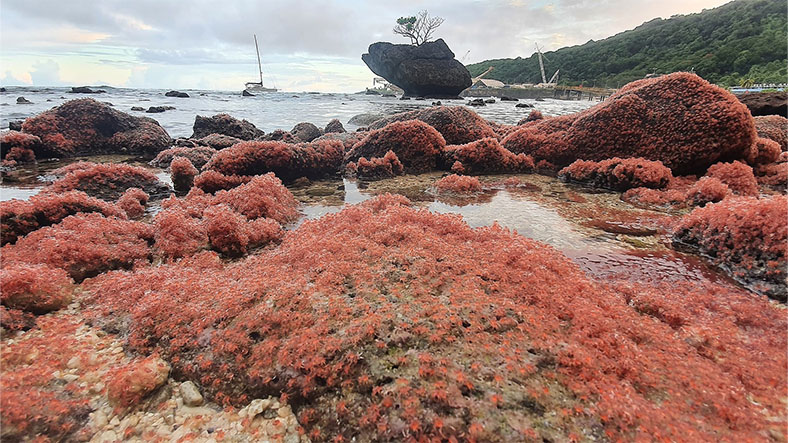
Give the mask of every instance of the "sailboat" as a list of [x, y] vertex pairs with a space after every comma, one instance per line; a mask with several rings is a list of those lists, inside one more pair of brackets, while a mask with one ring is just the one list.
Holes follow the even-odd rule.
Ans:
[[260, 80], [259, 82], [249, 82], [245, 83], [245, 92], [250, 93], [276, 92], [278, 90], [275, 88], [270, 88], [264, 87], [263, 82], [261, 63], [260, 59], [259, 50], [256, 34], [254, 34], [254, 38], [256, 50], [257, 55]]

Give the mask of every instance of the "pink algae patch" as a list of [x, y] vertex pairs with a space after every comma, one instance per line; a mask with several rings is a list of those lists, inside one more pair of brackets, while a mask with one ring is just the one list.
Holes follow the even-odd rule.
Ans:
[[151, 165], [162, 168], [169, 168], [171, 163], [175, 158], [186, 158], [198, 169], [202, 168], [211, 158], [218, 151], [212, 147], [204, 146], [198, 146], [196, 147], [173, 147], [160, 152], [150, 163]]
[[65, 271], [40, 264], [33, 264], [17, 263], [3, 266], [0, 272], [0, 300], [2, 304], [10, 309], [17, 309], [39, 314], [44, 313], [62, 308], [70, 302], [73, 289], [73, 282]]
[[785, 217], [788, 212], [788, 197], [782, 195], [759, 199], [748, 197], [730, 197], [718, 203], [699, 208], [681, 219], [673, 234], [674, 243], [695, 249], [702, 254], [737, 278], [750, 284], [756, 289], [782, 301], [786, 300], [786, 266], [788, 262], [788, 226], [785, 222]]
[[225, 175], [219, 172], [213, 170], [209, 170], [203, 172], [194, 179], [193, 186], [199, 188], [207, 193], [214, 193], [221, 190], [228, 190], [249, 182], [253, 177], [251, 176]]
[[198, 174], [198, 171], [189, 159], [185, 157], [175, 157], [170, 164], [170, 168], [171, 176], [175, 190], [185, 192], [189, 190], [193, 185], [195, 176]]
[[726, 185], [737, 195], [758, 196], [758, 184], [751, 167], [739, 161], [735, 161], [730, 163], [717, 163], [709, 168], [705, 176], [709, 177], [716, 178]]
[[464, 194], [472, 194], [482, 192], [482, 186], [478, 178], [471, 176], [464, 176], [453, 174], [451, 174], [435, 182], [434, 186], [439, 193], [449, 193], [461, 195]]
[[454, 162], [459, 162], [463, 173], [475, 174], [492, 173], [505, 173], [528, 172], [534, 169], [533, 159], [524, 154], [514, 154], [501, 146], [496, 138], [485, 138], [480, 140], [461, 145], [452, 145], [446, 146], [443, 160], [444, 164], [454, 166]]
[[776, 115], [770, 115], [768, 116], [758, 116], [754, 117], [755, 124], [758, 136], [777, 142], [782, 151], [788, 151], [788, 119], [782, 116]]
[[143, 168], [122, 164], [95, 164], [91, 166], [80, 164], [76, 167], [72, 167], [64, 177], [56, 181], [43, 192], [57, 193], [75, 190], [83, 191], [91, 196], [111, 201], [117, 200], [126, 190], [133, 187], [140, 188], [150, 195], [168, 193], [168, 187], [161, 183], [153, 173]]
[[104, 215], [125, 218], [125, 214], [116, 206], [101, 200], [90, 197], [81, 191], [68, 191], [63, 193], [43, 194], [38, 194], [25, 201], [16, 199], [0, 202], [0, 228], [2, 240], [2, 244], [13, 243], [18, 239], [40, 228], [58, 223], [68, 216], [80, 213], [87, 213], [96, 212]]
[[145, 212], [145, 205], [149, 199], [149, 195], [139, 188], [130, 188], [117, 200], [116, 205], [124, 211], [129, 219], [136, 219], [142, 217]]
[[772, 432], [784, 433], [783, 405], [773, 390], [786, 384], [785, 329], [788, 323], [781, 310], [760, 298], [721, 286], [604, 284], [593, 281], [554, 249], [497, 227], [471, 229], [460, 218], [409, 208], [401, 196], [384, 196], [304, 224], [288, 234], [277, 249], [224, 266], [205, 253], [175, 264], [124, 272], [111, 272], [88, 282], [93, 317], [128, 330], [128, 346], [141, 353], [161, 352], [177, 372], [201, 383], [207, 395], [223, 403], [243, 403], [252, 396], [280, 394], [291, 399], [303, 427], [315, 441], [361, 437], [371, 440], [396, 439], [406, 432], [415, 439], [457, 438], [473, 434], [481, 440], [519, 440], [545, 432], [540, 423], [549, 420], [552, 438], [669, 439], [760, 439]]
[[375, 179], [392, 177], [403, 174], [404, 168], [396, 155], [393, 151], [388, 151], [382, 158], [376, 157], [369, 160], [363, 157], [359, 158], [357, 163], [350, 162], [347, 166], [347, 170], [351, 175], [354, 174], [359, 178], [364, 179]]
[[85, 278], [94, 276], [112, 269], [131, 268], [135, 263], [148, 261], [150, 256], [149, 242], [153, 240], [153, 231], [149, 225], [113, 217], [108, 218], [96, 213], [70, 215], [55, 225], [39, 229], [18, 240], [15, 244], [3, 246], [0, 250], [5, 266], [16, 263], [44, 264], [65, 270], [74, 280], [80, 282]]
[[567, 181], [584, 183], [592, 186], [622, 191], [632, 188], [641, 187], [656, 189], [665, 188], [673, 177], [671, 171], [659, 161], [651, 161], [640, 158], [631, 158], [625, 159], [613, 158], [596, 162], [579, 160], [558, 172], [559, 177]]
[[372, 131], [363, 139], [354, 145], [344, 158], [346, 162], [356, 162], [361, 158], [384, 157], [388, 151], [392, 151], [403, 165], [406, 171], [413, 172], [429, 171], [435, 169], [439, 158], [444, 150], [446, 143], [442, 135], [435, 129], [429, 125], [419, 120], [408, 120], [391, 123], [380, 129]]
[[496, 137], [496, 133], [490, 124], [473, 111], [463, 106], [434, 106], [429, 108], [401, 113], [379, 120], [371, 125], [369, 129], [376, 130], [395, 122], [400, 122], [410, 120], [418, 120], [427, 124], [439, 132], [447, 144], [463, 144], [489, 137]]

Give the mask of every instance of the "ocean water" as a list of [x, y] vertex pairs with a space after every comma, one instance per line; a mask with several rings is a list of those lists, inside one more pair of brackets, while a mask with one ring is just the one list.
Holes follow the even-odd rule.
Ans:
[[[298, 122], [310, 122], [322, 128], [332, 119], [337, 117], [350, 132], [359, 127], [347, 123], [353, 116], [365, 113], [374, 113], [386, 115], [430, 106], [434, 100], [400, 100], [396, 98], [361, 94], [292, 92], [280, 92], [261, 94], [251, 97], [242, 97], [240, 91], [214, 91], [180, 90], [189, 94], [189, 98], [165, 97], [166, 90], [158, 90], [98, 87], [91, 89], [104, 89], [108, 93], [96, 94], [72, 94], [68, 88], [7, 87], [7, 91], [0, 94], [0, 128], [7, 129], [9, 121], [23, 120], [72, 99], [87, 97], [112, 104], [115, 109], [138, 116], [150, 117], [158, 121], [173, 138], [190, 136], [196, 115], [209, 116], [221, 113], [227, 113], [239, 119], [246, 119], [265, 132], [270, 132], [276, 129], [290, 130]], [[546, 115], [561, 115], [581, 111], [599, 102], [547, 99], [543, 101], [525, 100], [518, 102], [497, 102], [472, 109], [485, 118], [502, 124], [514, 124], [531, 112], [530, 108], [516, 108], [515, 103], [529, 103]], [[148, 113], [130, 110], [137, 106], [147, 109], [152, 106], [172, 106], [176, 108], [162, 113]], [[465, 105], [466, 100], [440, 100], [445, 105]], [[16, 104], [17, 97], [24, 97], [33, 104]]]

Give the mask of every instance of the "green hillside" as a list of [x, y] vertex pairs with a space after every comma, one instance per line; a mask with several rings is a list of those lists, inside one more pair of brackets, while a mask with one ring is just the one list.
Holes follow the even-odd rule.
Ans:
[[[736, 86], [748, 81], [756, 83], [783, 83], [788, 81], [787, 57], [788, 51], [788, 7], [785, 0], [737, 0], [722, 6], [695, 14], [676, 16], [666, 19], [654, 19], [635, 28], [599, 41], [590, 41], [582, 45], [563, 48], [546, 53], [545, 69], [548, 78], [559, 68], [559, 84], [575, 85], [579, 84], [616, 87], [654, 72], [663, 73], [692, 70], [711, 82], [727, 86]], [[495, 69], [485, 77], [509, 83], [536, 83], [541, 81], [537, 54], [527, 58], [489, 60], [467, 66], [472, 76], [477, 76], [491, 66]]]

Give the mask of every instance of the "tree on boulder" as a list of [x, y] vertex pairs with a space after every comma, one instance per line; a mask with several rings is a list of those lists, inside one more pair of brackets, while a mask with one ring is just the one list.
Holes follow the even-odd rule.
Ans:
[[430, 17], [427, 10], [423, 10], [417, 16], [405, 17], [400, 17], [397, 21], [397, 25], [393, 29], [393, 33], [409, 38], [412, 44], [417, 46], [427, 42], [436, 29], [445, 21], [440, 17]]

